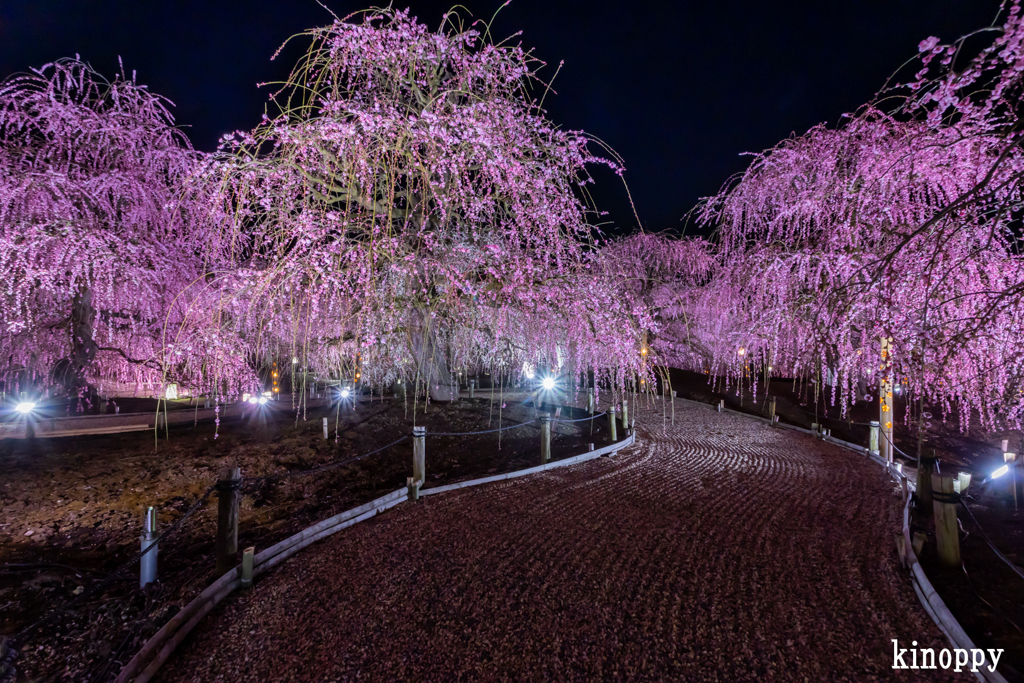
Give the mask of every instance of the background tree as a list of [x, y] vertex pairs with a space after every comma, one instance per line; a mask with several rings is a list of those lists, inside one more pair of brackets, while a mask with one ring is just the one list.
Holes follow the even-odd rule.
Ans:
[[[921, 42], [923, 68], [911, 84], [889, 89], [834, 130], [821, 126], [757, 156], [744, 176], [705, 204], [700, 217], [719, 226], [722, 266], [711, 292], [728, 306], [737, 338], [717, 334], [724, 346], [717, 357], [737, 368], [735, 346], [753, 347], [761, 365], [773, 364], [795, 374], [839, 375], [831, 398], [845, 405], [862, 397], [864, 379], [888, 378], [916, 394], [921, 421], [932, 415], [926, 401], [958, 414], [965, 427], [976, 412], [986, 425], [1020, 425], [1024, 412], [1021, 396], [1021, 356], [1024, 280], [1017, 223], [1022, 162], [1016, 114], [1020, 105], [1021, 25], [1015, 2], [992, 45], [964, 66], [953, 69], [963, 41], [942, 47], [935, 38]], [[880, 359], [879, 339], [892, 341], [891, 353]], [[706, 306], [704, 319], [709, 327], [722, 324]], [[940, 73], [928, 79], [930, 65]]]
[[464, 27], [453, 12], [434, 33], [406, 13], [387, 9], [363, 13], [304, 34], [313, 44], [273, 99], [280, 111], [251, 132], [226, 139], [224, 149], [234, 157], [223, 183], [226, 211], [235, 216], [233, 243], [251, 305], [241, 324], [267, 348], [278, 348], [325, 373], [353, 376], [363, 370], [382, 383], [402, 378], [424, 380], [434, 399], [446, 399], [454, 368], [515, 370], [525, 361], [578, 370], [637, 366], [641, 324], [631, 303], [615, 296], [614, 283], [598, 277], [592, 267], [599, 235], [588, 219], [597, 213], [586, 203], [587, 167], [599, 163], [621, 172], [620, 163], [595, 156], [584, 133], [559, 129], [545, 117], [542, 101], [549, 88], [534, 73], [538, 63], [519, 47], [487, 43], [485, 26]]
[[[209, 199], [192, 181], [199, 156], [174, 124], [165, 101], [122, 73], [109, 83], [82, 61], [64, 60], [7, 80], [0, 87], [0, 266], [5, 285], [0, 296], [0, 368], [10, 388], [23, 390], [55, 380], [74, 390], [103, 378], [131, 383], [152, 383], [181, 376], [187, 363], [215, 375], [214, 366], [228, 360], [204, 345], [187, 343], [173, 347], [192, 311], [205, 306], [197, 297], [206, 267], [222, 255], [210, 246], [216, 231]], [[210, 337], [209, 324], [198, 325], [199, 335]], [[240, 357], [236, 342], [230, 353]]]

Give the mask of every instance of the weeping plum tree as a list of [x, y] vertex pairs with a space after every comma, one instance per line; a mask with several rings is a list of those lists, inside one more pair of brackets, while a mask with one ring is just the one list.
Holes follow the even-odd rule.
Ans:
[[5, 283], [0, 299], [0, 368], [8, 387], [24, 390], [58, 381], [74, 391], [100, 379], [151, 383], [201, 371], [214, 374], [219, 363], [240, 372], [238, 343], [227, 343], [217, 351], [207, 344], [192, 344], [200, 336], [217, 343], [206, 310], [189, 322], [191, 312], [201, 309], [207, 260], [217, 257], [212, 203], [190, 182], [199, 157], [173, 123], [166, 101], [122, 73], [109, 83], [82, 61], [64, 60], [7, 80], [0, 87], [0, 265]]
[[1017, 115], [1020, 105], [1024, 31], [1017, 2], [1012, 4], [992, 44], [963, 66], [954, 62], [964, 41], [947, 47], [930, 38], [920, 44], [922, 68], [911, 83], [888, 89], [834, 130], [821, 126], [755, 157], [748, 171], [700, 209], [703, 220], [718, 225], [722, 263], [706, 297], [697, 314], [716, 341], [715, 362], [739, 376], [752, 357], [792, 374], [837, 375], [831, 399], [844, 405], [863, 397], [864, 380], [882, 381], [881, 391], [888, 393], [894, 383], [916, 394], [921, 421], [933, 416], [925, 401], [941, 406], [946, 414], [958, 411], [965, 426], [975, 410], [986, 425], [1019, 425], [1024, 417], [1021, 368], [1024, 337], [1024, 277], [1018, 228], [1021, 173], [1024, 169]]
[[641, 350], [645, 366], [640, 378], [643, 383], [658, 368], [667, 387], [668, 367], [704, 366], [703, 359], [709, 351], [690, 322], [694, 307], [701, 297], [716, 264], [712, 247], [705, 240], [680, 238], [641, 232], [608, 245], [601, 251], [601, 269], [605, 276], [615, 281], [619, 296], [633, 304], [648, 321]]
[[236, 319], [263, 347], [292, 355], [321, 372], [363, 374], [363, 380], [384, 383], [403, 378], [425, 381], [433, 399], [447, 399], [453, 369], [511, 371], [525, 362], [558, 365], [567, 370], [640, 368], [639, 341], [647, 313], [616, 293], [616, 281], [598, 272], [596, 252], [599, 234], [587, 219], [597, 214], [586, 200], [587, 167], [598, 163], [621, 173], [620, 163], [593, 155], [586, 134], [556, 128], [540, 106], [548, 88], [535, 74], [539, 63], [519, 47], [491, 44], [451, 12], [436, 33], [404, 12], [387, 9], [366, 12], [305, 33], [312, 45], [273, 100], [279, 111], [251, 132], [226, 138], [222, 194], [226, 211], [235, 217], [233, 241], [246, 296], [246, 313]]

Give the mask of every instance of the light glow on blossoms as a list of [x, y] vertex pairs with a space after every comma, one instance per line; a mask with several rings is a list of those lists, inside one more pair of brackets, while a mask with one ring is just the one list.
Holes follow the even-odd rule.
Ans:
[[[312, 44], [284, 86], [271, 97], [278, 110], [253, 131], [225, 136], [221, 153], [206, 169], [219, 177], [221, 212], [234, 217], [230, 234], [239, 264], [238, 333], [261, 349], [278, 349], [277, 356], [303, 356], [307, 370], [337, 379], [355, 378], [375, 386], [405, 379], [434, 399], [448, 399], [457, 371], [505, 373], [527, 362], [581, 374], [591, 369], [611, 379], [643, 368], [635, 350], [644, 330], [651, 327], [649, 312], [622, 295], [619, 279], [602, 270], [596, 209], [585, 202], [590, 167], [603, 166], [621, 174], [621, 161], [581, 131], [565, 130], [549, 120], [537, 97], [547, 89], [535, 71], [543, 65], [514, 43], [490, 44], [474, 27], [460, 28], [451, 15], [435, 33], [404, 11], [386, 9], [366, 12], [302, 34]], [[594, 146], [612, 158], [595, 155]]]
[[1024, 26], [1018, 1], [1006, 3], [1002, 29], [986, 32], [993, 42], [972, 59], [959, 57], [962, 40], [948, 46], [933, 38], [923, 41], [913, 80], [887, 89], [834, 128], [821, 125], [752, 157], [750, 168], [698, 208], [697, 219], [716, 228], [717, 261], [712, 277], [686, 305], [687, 329], [677, 337], [703, 364], [757, 392], [760, 373], [747, 371], [772, 365], [777, 373], [802, 379], [844, 410], [882, 382], [908, 397], [906, 420], [926, 427], [926, 413], [958, 418], [962, 429], [978, 419], [987, 427], [1020, 427], [1024, 421], [1024, 265], [1016, 213], [1021, 203], [1024, 165], [1018, 116], [1024, 94]]

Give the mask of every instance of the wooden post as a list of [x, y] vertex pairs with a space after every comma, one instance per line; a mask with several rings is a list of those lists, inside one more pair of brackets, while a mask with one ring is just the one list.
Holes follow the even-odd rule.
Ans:
[[776, 397], [772, 396], [774, 397], [769, 397], [768, 410], [768, 418], [771, 425], [775, 422], [776, 408]]
[[546, 412], [541, 415], [541, 463], [546, 464], [550, 461], [551, 453], [551, 414]]
[[880, 423], [877, 421], [871, 421], [869, 429], [869, 451], [872, 453], [879, 453], [879, 437]]
[[610, 431], [610, 439], [612, 443], [617, 441], [616, 423], [617, 421], [616, 408], [614, 405], [609, 408], [608, 414]]
[[425, 482], [425, 440], [426, 430], [425, 426], [413, 426], [413, 482]]
[[[157, 559], [158, 547], [154, 547], [140, 558], [140, 587], [144, 587], [148, 584], [157, 581]], [[143, 530], [141, 538], [141, 550], [145, 551], [151, 546], [156, 545], [156, 511], [154, 507], [148, 507], [145, 512]]]
[[893, 405], [893, 387], [891, 379], [890, 339], [884, 336], [881, 340], [881, 358], [883, 367], [880, 377], [880, 426], [882, 437], [880, 445], [880, 454], [888, 464], [893, 462], [893, 420], [894, 416]]
[[240, 581], [240, 586], [244, 588], [251, 587], [252, 583], [254, 559], [254, 553], [255, 549], [253, 545], [243, 551], [242, 566], [242, 575]]
[[624, 437], [628, 435], [629, 426], [628, 415], [628, 404], [626, 399], [622, 399], [622, 410], [621, 417]]
[[409, 502], [414, 502], [418, 500], [419, 492], [423, 482], [415, 480], [413, 477], [407, 477], [407, 494]]
[[959, 567], [961, 563], [958, 531], [957, 514], [952, 476], [947, 474], [931, 473], [932, 491], [938, 554], [943, 564], [950, 567]]
[[475, 380], [469, 380], [469, 396], [470, 400], [475, 398], [475, 384], [476, 384]]
[[932, 476], [935, 471], [936, 458], [933, 450], [927, 455], [922, 454], [918, 463], [917, 476], [917, 494], [918, 503], [923, 514], [930, 514], [932, 510]]
[[216, 486], [218, 495], [218, 526], [215, 546], [216, 550], [216, 576], [221, 576], [234, 567], [238, 548], [238, 529], [240, 490], [242, 480], [238, 466], [229, 465], [222, 470]]
[[587, 410], [588, 414], [593, 415], [594, 413], [594, 388], [587, 388]]

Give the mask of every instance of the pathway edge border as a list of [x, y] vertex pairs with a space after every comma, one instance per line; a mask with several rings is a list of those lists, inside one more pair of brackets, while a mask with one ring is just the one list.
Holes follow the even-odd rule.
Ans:
[[565, 466], [581, 463], [605, 455], [609, 455], [635, 443], [635, 431], [626, 438], [607, 446], [575, 456], [555, 461], [542, 465], [515, 471], [472, 480], [463, 481], [437, 487], [421, 489], [419, 493], [422, 496], [446, 492], [538, 473]]

